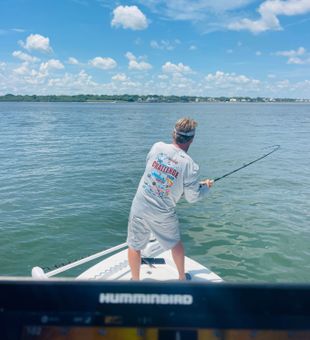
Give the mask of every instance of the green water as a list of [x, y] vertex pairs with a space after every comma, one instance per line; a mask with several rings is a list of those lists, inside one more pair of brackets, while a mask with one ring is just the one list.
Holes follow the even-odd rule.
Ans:
[[207, 200], [191, 205], [182, 200], [177, 208], [187, 255], [207, 266], [228, 281], [291, 282], [310, 282], [310, 141], [310, 105], [296, 104], [132, 104], [68, 103], [0, 103], [1, 130], [0, 139], [0, 275], [28, 276], [33, 266], [49, 267], [94, 253], [125, 241], [128, 215], [131, 203], [144, 168], [146, 154], [153, 143], [160, 140], [169, 142], [174, 121], [182, 116], [191, 116], [199, 122], [197, 134], [189, 153], [200, 166], [202, 177], [217, 177], [268, 152], [271, 145], [280, 144], [282, 148], [268, 157], [227, 178], [217, 182]]

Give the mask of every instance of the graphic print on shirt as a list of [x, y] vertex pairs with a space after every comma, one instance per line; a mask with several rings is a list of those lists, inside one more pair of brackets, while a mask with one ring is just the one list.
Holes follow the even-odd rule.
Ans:
[[159, 153], [154, 161], [153, 161], [151, 170], [147, 175], [147, 179], [144, 183], [144, 189], [148, 192], [158, 197], [163, 197], [168, 196], [175, 181], [179, 173], [177, 164], [179, 163], [170, 158], [165, 153]]

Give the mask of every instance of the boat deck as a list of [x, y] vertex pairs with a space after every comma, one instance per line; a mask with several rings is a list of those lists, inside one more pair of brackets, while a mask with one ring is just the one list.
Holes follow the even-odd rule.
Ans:
[[[154, 244], [152, 249], [142, 253], [142, 261], [140, 275], [140, 279], [143, 281], [174, 281], [178, 280], [178, 273], [172, 258], [171, 251], [164, 251]], [[127, 257], [127, 250], [124, 250], [103, 260], [81, 274], [77, 279], [89, 280], [131, 280], [131, 275]], [[219, 282], [223, 281], [219, 276], [197, 262], [185, 256], [185, 264], [186, 272], [190, 274], [192, 281], [202, 281]]]

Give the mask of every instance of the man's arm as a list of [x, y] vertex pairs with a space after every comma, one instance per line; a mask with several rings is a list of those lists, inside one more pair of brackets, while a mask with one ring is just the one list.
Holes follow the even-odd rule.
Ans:
[[184, 196], [186, 200], [190, 203], [193, 203], [198, 201], [204, 197], [212, 186], [214, 182], [213, 180], [207, 179], [202, 180], [204, 181], [199, 181], [199, 167], [196, 163], [192, 162], [188, 165], [188, 166], [185, 172], [184, 185]]

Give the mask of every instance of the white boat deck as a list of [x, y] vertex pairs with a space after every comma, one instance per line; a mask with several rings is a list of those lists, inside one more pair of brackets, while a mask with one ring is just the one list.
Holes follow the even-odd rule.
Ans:
[[[172, 258], [171, 251], [163, 251], [157, 242], [154, 242], [149, 244], [145, 251], [142, 252], [143, 262], [141, 266], [140, 277], [141, 281], [174, 281], [178, 280], [178, 273]], [[127, 257], [127, 249], [110, 256], [90, 268], [77, 277], [77, 279], [90, 280], [131, 280], [131, 275]], [[185, 271], [191, 275], [191, 281], [197, 281], [222, 282], [223, 280], [216, 274], [192, 259], [185, 257]]]

